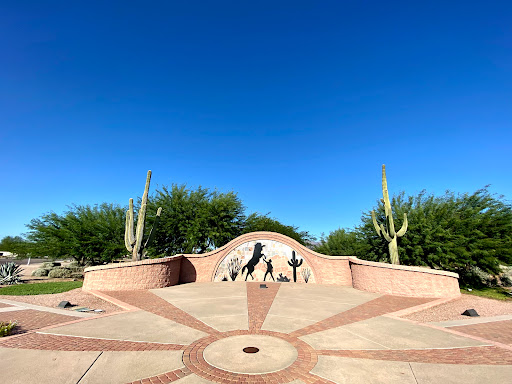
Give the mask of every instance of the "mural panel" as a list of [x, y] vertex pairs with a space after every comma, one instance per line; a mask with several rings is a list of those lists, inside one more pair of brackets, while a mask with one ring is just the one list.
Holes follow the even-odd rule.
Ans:
[[280, 242], [272, 240], [255, 240], [240, 245], [229, 252], [221, 262], [214, 276], [214, 281], [271, 281], [284, 282], [315, 283], [315, 278], [312, 269], [298, 251], [294, 250], [289, 246]]

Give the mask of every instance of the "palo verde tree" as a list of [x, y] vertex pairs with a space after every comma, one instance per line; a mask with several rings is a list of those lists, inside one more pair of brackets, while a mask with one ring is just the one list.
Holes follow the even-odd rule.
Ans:
[[96, 206], [88, 206], [74, 205], [61, 215], [51, 212], [31, 221], [27, 226], [29, 230], [26, 238], [33, 243], [34, 251], [40, 255], [46, 255], [52, 258], [74, 258], [79, 264], [84, 265], [88, 264], [92, 265], [99, 264], [123, 257], [126, 253], [123, 242], [124, 226], [124, 209], [117, 205], [104, 203]]

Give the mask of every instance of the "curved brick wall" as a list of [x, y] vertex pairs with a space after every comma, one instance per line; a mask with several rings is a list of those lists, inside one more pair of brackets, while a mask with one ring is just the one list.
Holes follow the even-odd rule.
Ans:
[[180, 268], [183, 256], [182, 255], [158, 259], [153, 259], [100, 266], [86, 268], [85, 271], [83, 290], [131, 290], [160, 288], [175, 285], [179, 283]]
[[405, 296], [422, 297], [453, 297], [460, 296], [460, 292], [457, 274], [445, 271], [434, 270], [426, 268], [396, 265], [366, 261], [355, 258], [351, 258], [350, 262], [351, 266], [353, 287], [357, 289], [377, 293], [389, 294]]
[[328, 256], [317, 253], [303, 246], [296, 241], [281, 234], [270, 232], [253, 232], [239, 237], [211, 253], [180, 255], [170, 257], [92, 267], [85, 269], [84, 290], [128, 290], [160, 288], [182, 283], [214, 281], [218, 269], [225, 257], [239, 246], [252, 241], [276, 241], [292, 248], [305, 261], [314, 276], [314, 283], [335, 285], [352, 286], [357, 289], [377, 293], [419, 297], [455, 297], [460, 295], [457, 274], [438, 270], [365, 261], [351, 256]]

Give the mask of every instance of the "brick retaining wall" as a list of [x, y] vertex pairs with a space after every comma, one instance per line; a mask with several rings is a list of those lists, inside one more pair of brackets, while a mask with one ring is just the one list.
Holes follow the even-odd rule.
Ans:
[[136, 290], [160, 288], [179, 284], [180, 269], [183, 256], [179, 255], [170, 257], [158, 259], [153, 259], [100, 266], [86, 268], [84, 282], [82, 289], [87, 290], [101, 290], [105, 291], [120, 290]]
[[213, 281], [217, 270], [223, 259], [235, 248], [247, 242], [262, 240], [273, 240], [287, 245], [303, 257], [311, 269], [316, 283], [321, 284], [352, 286], [357, 289], [377, 293], [416, 297], [455, 297], [460, 295], [458, 274], [424, 268], [395, 265], [365, 261], [351, 256], [328, 256], [317, 253], [303, 246], [295, 240], [280, 234], [271, 232], [253, 232], [239, 237], [213, 252], [197, 255], [180, 255], [159, 259], [154, 259], [86, 268], [83, 290], [128, 290], [160, 288], [184, 283]]
[[449, 272], [424, 268], [373, 262], [358, 259], [354, 257], [350, 259], [353, 287], [357, 289], [377, 293], [405, 296], [420, 297], [430, 297], [434, 298], [443, 297], [455, 297], [460, 296], [460, 291], [458, 281], [458, 274]]

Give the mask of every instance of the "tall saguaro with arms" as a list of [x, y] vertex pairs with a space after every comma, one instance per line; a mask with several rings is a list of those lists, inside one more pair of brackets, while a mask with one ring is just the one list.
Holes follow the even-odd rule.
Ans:
[[133, 200], [131, 197], [129, 200], [129, 208], [126, 215], [125, 236], [125, 244], [128, 251], [132, 253], [132, 258], [134, 261], [141, 260], [145, 255], [147, 246], [150, 245], [154, 237], [155, 229], [158, 224], [159, 219], [161, 215], [162, 209], [161, 207], [158, 208], [154, 224], [151, 230], [148, 238], [144, 244], [143, 241], [145, 222], [149, 189], [152, 170], [148, 170], [145, 188], [141, 203], [137, 221], [136, 233], [134, 235], [134, 223]]
[[404, 213], [404, 218], [402, 228], [397, 232], [395, 232], [394, 221], [393, 219], [391, 206], [388, 192], [385, 166], [383, 163], [382, 168], [382, 181], [383, 201], [385, 210], [386, 222], [386, 227], [382, 224], [378, 224], [373, 209], [371, 213], [374, 226], [379, 236], [383, 236], [388, 241], [389, 253], [392, 264], [400, 264], [397, 243], [397, 238], [402, 236], [406, 233], [408, 222], [406, 213]]

